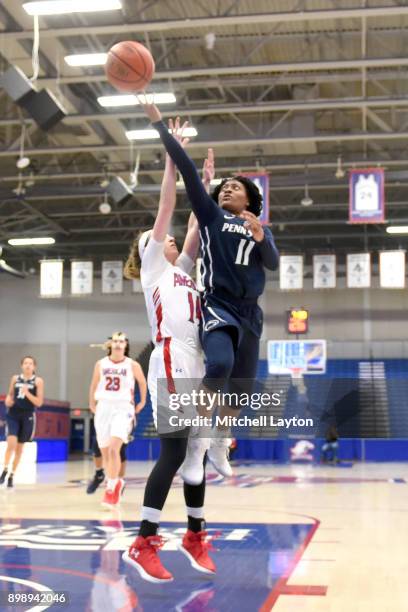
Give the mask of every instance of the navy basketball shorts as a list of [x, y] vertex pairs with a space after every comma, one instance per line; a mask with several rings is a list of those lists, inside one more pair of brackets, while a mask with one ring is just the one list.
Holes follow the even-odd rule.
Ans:
[[[220, 389], [216, 379], [217, 364], [222, 364], [219, 384], [224, 386], [225, 391], [228, 385], [228, 392], [251, 393], [257, 373], [259, 354], [259, 343], [263, 325], [263, 316], [262, 311], [256, 302], [243, 300], [232, 303], [213, 295], [207, 295], [203, 300], [202, 309], [203, 313], [202, 330], [202, 342], [206, 358], [206, 375], [203, 382], [207, 387], [215, 391]], [[216, 340], [217, 330], [227, 332], [232, 342], [225, 342], [226, 346]], [[228, 380], [222, 380], [224, 376]]]
[[31, 413], [27, 414], [17, 414], [17, 415], [8, 413], [6, 416], [7, 432], [7, 436], [16, 436], [18, 443], [25, 443], [31, 441], [34, 436], [35, 430], [35, 413]]

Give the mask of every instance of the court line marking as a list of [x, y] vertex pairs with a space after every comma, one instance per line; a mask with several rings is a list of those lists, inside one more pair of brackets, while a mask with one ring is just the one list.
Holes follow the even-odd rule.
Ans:
[[[54, 594], [53, 589], [42, 584], [32, 581], [15, 577], [9, 576], [0, 575], [0, 581], [7, 582], [15, 583], [27, 586], [39, 592], [44, 593], [44, 592]], [[41, 612], [47, 609], [53, 605], [53, 601], [52, 603], [45, 605], [35, 606], [26, 610], [26, 612]]]
[[270, 612], [276, 603], [280, 595], [311, 595], [326, 596], [328, 587], [320, 585], [288, 585], [287, 583], [319, 527], [321, 523], [320, 520], [315, 517], [293, 513], [286, 514], [311, 519], [313, 522], [312, 526], [304, 541], [299, 546], [285, 571], [276, 583], [259, 609], [259, 612]]

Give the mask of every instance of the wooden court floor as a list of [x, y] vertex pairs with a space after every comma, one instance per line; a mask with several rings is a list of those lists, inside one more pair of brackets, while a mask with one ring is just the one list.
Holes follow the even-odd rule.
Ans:
[[[356, 464], [349, 468], [298, 465], [278, 466], [257, 464], [236, 466], [234, 478], [225, 481], [217, 477], [210, 468], [207, 475], [206, 518], [208, 526], [217, 523], [229, 524], [229, 533], [243, 533], [249, 524], [263, 526], [268, 530], [258, 534], [258, 546], [262, 547], [265, 532], [269, 534], [274, 551], [258, 558], [241, 550], [243, 562], [254, 566], [252, 571], [267, 574], [268, 568], [275, 575], [261, 604], [249, 609], [272, 609], [276, 612], [387, 612], [405, 612], [408, 608], [406, 585], [408, 538], [408, 464], [398, 463], [381, 464]], [[147, 462], [127, 462], [127, 487], [119, 510], [113, 513], [101, 508], [102, 487], [93, 495], [85, 495], [86, 483], [93, 473], [92, 460], [87, 459], [60, 464], [39, 464], [35, 474], [19, 474], [14, 490], [0, 489], [0, 517], [5, 530], [25, 519], [44, 521], [63, 521], [74, 524], [78, 521], [112, 521], [137, 523], [146, 478], [152, 465]], [[184, 525], [183, 487], [177, 478], [162, 515], [163, 522]], [[285, 545], [291, 553], [290, 562], [281, 566], [280, 541], [274, 541], [273, 533], [285, 534]], [[284, 528], [289, 525], [296, 532], [296, 525], [303, 525], [308, 534], [292, 545]], [[201, 610], [241, 610], [240, 602], [215, 606], [216, 599], [201, 606]], [[10, 545], [2, 530], [0, 538], [0, 563], [5, 556], [4, 540]], [[218, 585], [223, 585], [223, 576], [218, 574]], [[231, 575], [224, 574], [224, 580], [231, 582]], [[184, 609], [172, 606], [169, 600], [168, 609]]]

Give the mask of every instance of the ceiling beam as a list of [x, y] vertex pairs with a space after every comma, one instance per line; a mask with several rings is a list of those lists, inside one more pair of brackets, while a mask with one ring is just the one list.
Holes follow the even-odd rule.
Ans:
[[[277, 102], [237, 104], [217, 104], [196, 108], [180, 108], [168, 110], [161, 108], [161, 113], [164, 118], [173, 117], [176, 113], [185, 113], [191, 117], [196, 116], [200, 117], [216, 115], [238, 113], [243, 114], [273, 112], [305, 112], [313, 110], [359, 110], [365, 108], [373, 109], [382, 108], [386, 109], [399, 107], [404, 108], [408, 106], [408, 97], [387, 98], [383, 97], [373, 97], [371, 98], [336, 98], [296, 101], [287, 100]], [[132, 111], [126, 110], [111, 112], [101, 111], [97, 113], [77, 114], [70, 114], [63, 119], [64, 123], [74, 124], [80, 122], [97, 120], [105, 122], [107, 120], [145, 119], [146, 115], [136, 105]], [[21, 119], [0, 119], [0, 127], [15, 125], [21, 125]], [[28, 124], [34, 122], [30, 119], [24, 121]]]
[[[239, 154], [238, 147], [258, 146], [301, 143], [302, 144], [324, 142], [351, 142], [368, 140], [393, 140], [408, 140], [408, 131], [387, 133], [381, 132], [332, 133], [318, 133], [307, 136], [284, 136], [269, 138], [230, 139], [205, 141], [193, 141], [189, 143], [189, 150], [214, 148], [233, 147]], [[106, 153], [130, 150], [128, 145], [80, 145], [64, 147], [57, 146], [51, 147], [41, 147], [26, 149], [24, 154], [35, 156], [62, 154], [87, 153], [99, 152]], [[137, 148], [144, 151], [155, 150], [163, 145], [156, 140], [151, 142], [138, 144]], [[9, 157], [15, 157], [15, 152], [3, 149], [0, 152], [0, 158]]]
[[[171, 79], [188, 79], [200, 77], [219, 77], [231, 75], [237, 75], [283, 73], [335, 70], [357, 70], [381, 67], [385, 68], [396, 67], [408, 67], [408, 57], [388, 57], [386, 58], [357, 58], [350, 60], [341, 60], [294, 62], [276, 63], [249, 65], [215, 66], [182, 68], [156, 72], [152, 81]], [[58, 79], [59, 85], [66, 84], [87, 83], [108, 82], [105, 75], [102, 71], [100, 75], [81, 74], [70, 76], [62, 76]], [[55, 85], [55, 78], [44, 77], [37, 80], [38, 85], [47, 87]], [[361, 78], [361, 72], [358, 77]]]
[[[73, 37], [93, 35], [104, 35], [109, 34], [115, 36], [125, 33], [142, 34], [156, 32], [170, 32], [176, 30], [185, 30], [189, 33], [193, 30], [199, 28], [229, 27], [240, 25], [248, 26], [258, 24], [296, 23], [344, 19], [371, 18], [385, 17], [390, 18], [408, 15], [408, 6], [383, 6], [381, 7], [369, 7], [320, 10], [255, 13], [171, 20], [139, 21], [134, 23], [120, 24], [87, 26], [81, 27], [45, 28], [41, 30], [41, 37], [46, 38], [62, 36], [67, 37]], [[15, 41], [33, 37], [33, 30], [2, 32], [3, 40], [11, 39]]]

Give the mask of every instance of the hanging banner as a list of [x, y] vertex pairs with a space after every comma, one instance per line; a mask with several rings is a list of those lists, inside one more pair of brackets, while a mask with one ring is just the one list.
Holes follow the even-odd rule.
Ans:
[[119, 294], [123, 292], [123, 261], [103, 261], [102, 264], [102, 294]]
[[63, 260], [40, 260], [40, 296], [50, 298], [61, 297], [63, 285]]
[[280, 255], [280, 289], [286, 290], [299, 289], [303, 288], [303, 255]]
[[371, 285], [371, 257], [370, 253], [359, 253], [355, 254], [347, 254], [347, 288], [369, 288]]
[[405, 250], [399, 250], [397, 251], [386, 251], [380, 252], [380, 287], [385, 288], [405, 288]]
[[262, 196], [263, 200], [263, 206], [261, 214], [259, 218], [262, 224], [269, 224], [269, 208], [270, 204], [269, 199], [269, 175], [264, 172], [258, 172], [254, 173], [244, 173], [241, 175], [246, 177], [253, 181], [258, 188]]
[[93, 262], [89, 261], [71, 261], [71, 295], [91, 295], [93, 291]]
[[384, 178], [384, 170], [381, 168], [370, 168], [366, 169], [350, 170], [349, 181], [349, 223], [384, 223], [385, 205]]
[[332, 254], [327, 254], [325, 255], [313, 255], [313, 288], [336, 288], [336, 256]]

